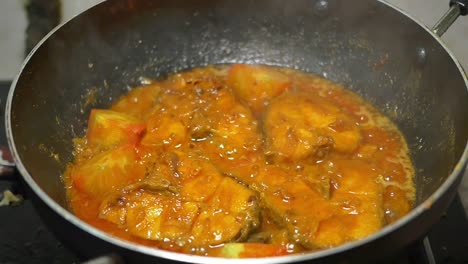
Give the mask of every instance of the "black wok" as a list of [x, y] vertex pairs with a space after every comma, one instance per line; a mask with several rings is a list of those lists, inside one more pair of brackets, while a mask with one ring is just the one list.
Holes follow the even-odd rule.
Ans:
[[[277, 65], [318, 73], [355, 91], [373, 103], [392, 119], [406, 136], [417, 171], [415, 182], [417, 189], [416, 207], [405, 217], [370, 237], [334, 248], [300, 255], [273, 258], [242, 260], [243, 263], [279, 263], [309, 261], [362, 262], [391, 254], [423, 236], [440, 217], [455, 195], [468, 155], [468, 81], [460, 65], [438, 36], [402, 12], [384, 2], [371, 0], [350, 1], [346, 0], [313, 1], [301, 0], [285, 1], [281, 0], [159, 1], [116, 0], [105, 2], [87, 11], [55, 30], [36, 47], [24, 64], [21, 72], [12, 85], [6, 110], [6, 124], [9, 143], [18, 169], [30, 190], [40, 215], [61, 240], [85, 259], [114, 252], [129, 262], [195, 262], [220, 263], [219, 259], [192, 256], [157, 250], [116, 239], [84, 223], [69, 211], [61, 178], [65, 165], [73, 159], [72, 138], [83, 136], [89, 111], [94, 107], [105, 107], [140, 81], [140, 76], [155, 78], [177, 71], [203, 65], [234, 62]], [[466, 1], [461, 1], [451, 9], [452, 21], [460, 11], [466, 13]], [[445, 19], [437, 29], [440, 35], [447, 28]]]

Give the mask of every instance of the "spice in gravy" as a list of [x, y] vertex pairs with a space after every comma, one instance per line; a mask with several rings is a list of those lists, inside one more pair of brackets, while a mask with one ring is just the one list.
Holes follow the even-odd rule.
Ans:
[[326, 79], [294, 70], [267, 66], [234, 64], [223, 66], [211, 66], [171, 75], [165, 79], [135, 88], [115, 102], [110, 109], [92, 109], [86, 136], [75, 140], [75, 161], [69, 165], [64, 177], [70, 206], [75, 214], [84, 221], [114, 236], [152, 247], [190, 254], [225, 257], [263, 257], [290, 254], [333, 247], [347, 242], [364, 238], [402, 217], [411, 210], [414, 198], [413, 169], [405, 140], [394, 124], [371, 105], [355, 94]]

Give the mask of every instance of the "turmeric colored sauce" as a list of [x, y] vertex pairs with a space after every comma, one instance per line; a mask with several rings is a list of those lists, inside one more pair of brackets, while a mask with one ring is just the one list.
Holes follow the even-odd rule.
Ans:
[[249, 65], [212, 66], [172, 75], [166, 79], [135, 88], [121, 98], [108, 110], [94, 109], [91, 113], [86, 137], [75, 140], [75, 161], [68, 166], [65, 177], [70, 205], [76, 215], [86, 222], [116, 237], [153, 247], [191, 254], [236, 258], [275, 256], [333, 247], [347, 242], [364, 238], [402, 217], [411, 210], [414, 198], [413, 169], [405, 140], [391, 121], [358, 96], [336, 84], [317, 76], [288, 69]]

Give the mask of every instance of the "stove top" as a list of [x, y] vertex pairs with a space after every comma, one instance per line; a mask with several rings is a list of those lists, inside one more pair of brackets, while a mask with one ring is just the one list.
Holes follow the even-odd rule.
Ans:
[[[0, 207], [0, 264], [39, 264], [46, 263], [51, 264], [80, 263], [79, 259], [75, 254], [60, 243], [44, 225], [35, 211], [31, 202], [27, 197], [20, 205]], [[427, 236], [421, 241], [416, 242], [398, 255], [384, 263], [422, 263], [426, 264], [443, 263], [468, 263], [468, 220], [459, 196], [457, 196], [439, 223], [435, 225]], [[21, 183], [16, 179], [11, 178], [7, 179], [0, 179], [0, 193], [7, 189], [16, 193], [21, 192]], [[3, 112], [10, 83], [6, 82], [0, 82], [0, 107], [3, 120]], [[4, 123], [0, 121], [0, 145], [7, 146]]]

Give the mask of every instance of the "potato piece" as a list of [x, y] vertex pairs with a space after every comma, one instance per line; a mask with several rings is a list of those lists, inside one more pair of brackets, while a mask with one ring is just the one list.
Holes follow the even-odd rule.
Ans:
[[137, 155], [133, 146], [129, 145], [127, 145], [101, 153], [86, 161], [76, 166], [72, 169], [71, 176], [74, 186], [80, 191], [98, 198], [102, 198], [109, 194], [126, 186], [131, 183], [143, 178], [145, 173], [144, 167], [139, 163]]
[[353, 121], [351, 117], [324, 99], [318, 96], [309, 96], [305, 94], [285, 94], [273, 100], [269, 108], [266, 113], [264, 121], [264, 130], [266, 134], [267, 151], [275, 154], [276, 159], [280, 161], [288, 160], [291, 161], [298, 161], [313, 156], [319, 158], [323, 158], [332, 148], [340, 152], [353, 152], [357, 147], [361, 140], [361, 136], [359, 128]]
[[290, 81], [288, 76], [275, 69], [270, 67], [261, 66], [234, 64], [230, 69], [227, 78], [227, 83], [236, 93], [239, 97], [249, 105], [254, 112], [261, 112], [272, 98], [279, 95], [290, 87]]
[[126, 114], [110, 110], [93, 109], [90, 115], [87, 136], [88, 144], [105, 149], [119, 145], [130, 144], [136, 144], [139, 140], [145, 129], [146, 125], [136, 118]]

